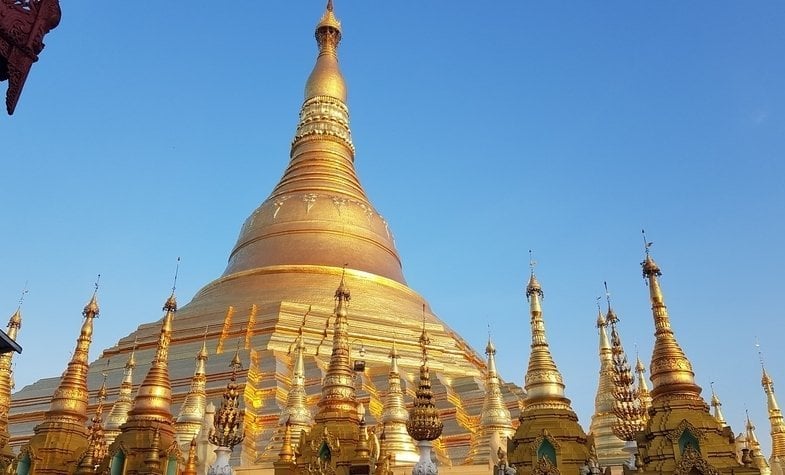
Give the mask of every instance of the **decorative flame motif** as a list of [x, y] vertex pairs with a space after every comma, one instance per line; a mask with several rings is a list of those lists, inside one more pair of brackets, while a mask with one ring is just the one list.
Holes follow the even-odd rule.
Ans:
[[427, 363], [427, 347], [430, 343], [430, 339], [425, 329], [425, 325], [424, 308], [423, 310], [423, 326], [421, 335], [419, 339], [422, 353], [422, 363], [420, 367], [420, 381], [416, 392], [414, 404], [409, 414], [409, 419], [406, 424], [407, 430], [413, 439], [420, 441], [431, 441], [436, 439], [441, 435], [443, 428], [443, 423], [440, 418], [433, 402], [433, 393], [431, 387], [431, 383], [429, 369]]

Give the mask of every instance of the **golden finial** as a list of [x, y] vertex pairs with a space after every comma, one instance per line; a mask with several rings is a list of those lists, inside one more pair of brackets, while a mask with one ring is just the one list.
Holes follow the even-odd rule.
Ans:
[[406, 423], [406, 427], [409, 434], [412, 438], [418, 441], [429, 441], [434, 440], [441, 435], [443, 428], [443, 423], [440, 418], [433, 402], [433, 393], [431, 387], [431, 383], [429, 369], [427, 365], [428, 360], [427, 355], [427, 347], [430, 341], [425, 329], [425, 305], [423, 305], [423, 326], [421, 335], [419, 341], [422, 353], [422, 363], [420, 367], [420, 382], [415, 394], [415, 399], [414, 404], [409, 413], [409, 419]]
[[177, 304], [175, 294], [180, 262], [181, 258], [179, 256], [177, 259], [176, 268], [173, 281], [172, 291], [170, 296], [165, 303], [162, 310], [166, 312], [177, 312]]
[[222, 397], [222, 402], [220, 408], [215, 412], [213, 427], [211, 427], [208, 436], [208, 440], [214, 445], [231, 449], [243, 441], [245, 435], [244, 428], [244, 413], [240, 408], [240, 385], [236, 383], [237, 373], [242, 367], [239, 355], [239, 345], [231, 361], [230, 366], [232, 370], [230, 378]]
[[544, 298], [544, 294], [542, 288], [535, 275], [535, 269], [537, 262], [533, 258], [532, 250], [529, 250], [529, 256], [530, 278], [528, 284], [526, 288], [526, 296], [528, 300], [534, 294], [538, 294], [540, 299]]
[[678, 394], [685, 398], [695, 400], [703, 400], [700, 396], [701, 389], [695, 382], [691, 363], [679, 345], [670, 324], [670, 319], [659, 282], [659, 278], [662, 274], [660, 269], [651, 256], [650, 251], [651, 243], [644, 238], [645, 247], [645, 260], [641, 263], [644, 276], [647, 280], [655, 329], [655, 342], [650, 365], [650, 376], [653, 386], [651, 394], [655, 401], [661, 394], [673, 395]]
[[120, 433], [120, 427], [127, 421], [129, 412], [133, 407], [133, 370], [136, 366], [135, 355], [138, 341], [135, 337], [133, 348], [124, 366], [124, 373], [117, 397], [107, 417], [104, 430], [107, 442], [107, 444], [111, 444]]
[[89, 302], [85, 306], [83, 312], [83, 316], [88, 317], [88, 313], [92, 316], [89, 318], [94, 318], [99, 315], [100, 311], [97, 301], [97, 292], [99, 288], [100, 279], [101, 275], [99, 273], [94, 285], [94, 291], [92, 296]]

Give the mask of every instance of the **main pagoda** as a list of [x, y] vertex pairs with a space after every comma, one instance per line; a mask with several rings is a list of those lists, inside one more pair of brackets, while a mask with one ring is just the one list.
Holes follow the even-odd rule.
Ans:
[[[351, 325], [348, 329], [351, 359], [365, 361], [365, 368], [355, 374], [358, 400], [368, 406], [368, 426], [381, 422], [388, 378], [390, 350], [396, 341], [397, 361], [405, 392], [412, 395], [420, 363], [419, 336], [423, 328], [423, 307], [426, 327], [431, 339], [429, 358], [433, 390], [440, 402], [445, 429], [435, 452], [444, 461], [463, 461], [477, 432], [483, 401], [485, 362], [463, 339], [431, 312], [426, 300], [407, 285], [389, 224], [373, 206], [355, 172], [355, 148], [350, 131], [347, 86], [340, 69], [337, 50], [343, 32], [330, 0], [315, 32], [318, 48], [316, 63], [306, 83], [305, 94], [291, 148], [289, 164], [271, 194], [244, 222], [223, 274], [202, 288], [179, 312], [170, 338], [169, 367], [172, 389], [172, 412], [176, 415], [191, 386], [193, 355], [199, 352], [205, 339], [209, 355], [206, 389], [208, 399], [218, 400], [229, 376], [227, 368], [238, 345], [243, 360], [250, 362], [247, 369], [238, 374], [246, 410], [244, 443], [235, 452], [241, 465], [274, 462], [263, 455], [277, 453], [274, 440], [291, 385], [292, 345], [302, 334], [305, 387], [309, 406], [317, 402], [328, 363], [333, 326], [325, 325], [333, 312], [332, 294], [345, 266], [345, 278], [352, 286]], [[160, 324], [151, 320], [107, 350], [89, 366], [88, 383], [92, 395], [98, 389], [104, 371], [108, 372], [108, 405], [114, 403], [124, 378], [123, 366], [135, 349], [134, 386], [138, 385], [154, 359]], [[20, 445], [31, 436], [33, 427], [39, 422], [60, 379], [55, 377], [38, 381], [16, 393], [10, 419], [13, 444]], [[516, 418], [519, 399], [505, 388], [502, 397]]]

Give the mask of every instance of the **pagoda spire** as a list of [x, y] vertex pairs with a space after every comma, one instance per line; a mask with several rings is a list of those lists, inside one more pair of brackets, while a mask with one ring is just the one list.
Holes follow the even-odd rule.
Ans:
[[650, 406], [651, 408], [652, 399], [645, 375], [646, 369], [639, 356], [636, 353], [636, 364], [635, 368], [637, 383], [636, 388], [641, 407], [641, 414], [644, 424], [649, 418], [648, 413]]
[[565, 396], [564, 391], [565, 387], [562, 376], [554, 362], [546, 336], [545, 327], [541, 305], [541, 299], [545, 296], [542, 288], [534, 272], [534, 265], [532, 260], [530, 277], [526, 289], [526, 296], [530, 303], [531, 327], [531, 349], [528, 367], [525, 377], [526, 400], [528, 407], [542, 406], [550, 408], [558, 406], [563, 409], [569, 409], [569, 401]]
[[135, 355], [136, 349], [136, 342], [124, 366], [124, 373], [117, 397], [107, 417], [104, 433], [108, 444], [111, 444], [121, 431], [121, 427], [126, 421], [128, 417], [128, 413], [133, 407], [133, 371], [136, 365]]
[[319, 409], [314, 421], [321, 423], [330, 420], [348, 420], [359, 425], [359, 419], [357, 413], [357, 405], [354, 382], [354, 376], [350, 362], [350, 348], [348, 330], [347, 309], [351, 298], [350, 293], [345, 283], [345, 267], [339, 285], [334, 294], [335, 302], [332, 350], [328, 367], [323, 380], [321, 397], [317, 405]]
[[[8, 428], [9, 423], [8, 416], [11, 404], [11, 392], [13, 388], [13, 369], [12, 362], [14, 351], [0, 354], [0, 466], [7, 466], [15, 457], [8, 443], [10, 436]], [[21, 308], [22, 300], [20, 298], [20, 303], [16, 310], [11, 316], [9, 320], [6, 333], [11, 340], [16, 341], [18, 337], [18, 333], [21, 328], [22, 320]]]
[[722, 426], [726, 426], [727, 424], [721, 409], [722, 404], [714, 389], [713, 382], [710, 384], [712, 396], [710, 402], [710, 404], [713, 410], [713, 416]]
[[168, 353], [172, 332], [174, 316], [177, 311], [177, 304], [174, 289], [162, 308], [164, 313], [155, 354], [152, 364], [140, 386], [134, 401], [133, 408], [129, 411], [127, 424], [144, 420], [156, 421], [168, 432], [172, 432], [171, 395], [171, 386], [168, 369]]
[[771, 472], [770, 467], [765, 457], [762, 453], [759, 441], [755, 432], [756, 428], [751, 421], [747, 412], [746, 419], [746, 441], [747, 447], [750, 451], [750, 456], [752, 457], [753, 465], [757, 467], [761, 475], [770, 475]]
[[626, 462], [630, 455], [624, 452], [625, 442], [615, 434], [613, 428], [617, 421], [616, 415], [614, 411], [615, 398], [614, 369], [613, 354], [607, 331], [607, 322], [600, 308], [598, 298], [597, 309], [597, 319], [596, 323], [599, 337], [599, 359], [600, 365], [598, 383], [595, 399], [595, 407], [590, 426], [590, 432], [593, 437], [599, 464], [603, 466], [619, 466]]
[[691, 363], [678, 343], [671, 327], [669, 316], [660, 285], [659, 278], [662, 274], [660, 268], [654, 261], [649, 252], [649, 244], [647, 242], [645, 260], [641, 263], [644, 278], [648, 281], [649, 290], [655, 329], [655, 340], [650, 369], [650, 378], [653, 384], [651, 393], [653, 400], [661, 397], [677, 395], [689, 399], [701, 400], [701, 388], [694, 382], [694, 374]]
[[175, 429], [178, 440], [181, 445], [193, 439], [198, 433], [202, 423], [207, 402], [206, 391], [206, 364], [208, 360], [208, 354], [206, 344], [207, 328], [205, 331], [205, 338], [201, 347], [196, 356], [196, 365], [190, 389], [185, 398], [179, 412], [175, 425]]
[[475, 464], [494, 459], [496, 454], [491, 442], [497, 434], [503, 445], [514, 433], [510, 413], [504, 402], [501, 392], [501, 387], [496, 365], [496, 348], [489, 333], [488, 340], [485, 350], [487, 357], [487, 369], [485, 381], [485, 396], [480, 418], [479, 430], [474, 440], [468, 457], [465, 462]]
[[294, 355], [294, 361], [292, 366], [291, 383], [291, 387], [287, 396], [287, 400], [286, 405], [279, 420], [279, 424], [289, 424], [293, 427], [294, 433], [293, 444], [298, 445], [300, 433], [303, 429], [308, 430], [313, 423], [312, 415], [307, 403], [307, 394], [305, 388], [305, 370], [304, 357], [306, 350], [303, 333], [306, 319], [308, 312], [303, 316], [303, 321], [298, 331], [298, 335], [290, 350]]
[[84, 318], [73, 354], [56, 390], [53, 394], [49, 409], [44, 415], [44, 420], [34, 428], [34, 434], [28, 443], [28, 450], [37, 455], [30, 469], [31, 473], [71, 473], [76, 470], [77, 458], [88, 447], [89, 435], [86, 429], [88, 401], [87, 375], [89, 368], [88, 364], [90, 344], [92, 340], [94, 319], [98, 317], [100, 311], [97, 299], [98, 281], [93, 294], [82, 313]]
[[388, 387], [383, 406], [381, 421], [383, 426], [382, 431], [383, 437], [379, 438], [381, 452], [392, 455], [397, 463], [415, 463], [419, 458], [417, 450], [405, 427], [409, 417], [404, 402], [404, 394], [401, 383], [401, 378], [398, 365], [399, 356], [395, 340], [394, 340], [389, 354], [390, 362], [390, 367], [388, 375]]
[[419, 459], [414, 468], [413, 473], [420, 475], [435, 475], [438, 470], [436, 466], [431, 460], [432, 441], [438, 438], [442, 433], [443, 425], [433, 401], [433, 393], [431, 387], [430, 371], [428, 365], [427, 347], [430, 343], [430, 338], [425, 329], [425, 315], [423, 307], [423, 323], [422, 330], [419, 340], [422, 356], [420, 371], [419, 384], [415, 394], [415, 400], [409, 414], [409, 419], [406, 424], [407, 430], [410, 436], [417, 441], [420, 450]]
[[785, 460], [785, 421], [783, 418], [782, 412], [775, 397], [774, 384], [772, 379], [766, 371], [762, 356], [761, 361], [762, 374], [761, 383], [767, 398], [767, 402], [768, 416], [771, 428], [772, 447], [771, 458], [777, 457], [779, 461]]

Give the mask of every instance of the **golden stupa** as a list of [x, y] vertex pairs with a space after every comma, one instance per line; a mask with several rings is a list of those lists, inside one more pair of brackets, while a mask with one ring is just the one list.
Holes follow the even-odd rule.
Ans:
[[[171, 414], [177, 415], [192, 385], [195, 358], [205, 341], [210, 357], [206, 364], [206, 393], [208, 400], [218, 400], [229, 376], [228, 365], [237, 344], [247, 367], [236, 376], [242, 388], [246, 438], [233, 455], [242, 466], [276, 461], [262, 458], [276, 433], [280, 435], [281, 413], [286, 404], [295, 356], [289, 350], [302, 331], [300, 344], [304, 347], [304, 383], [309, 405], [316, 402], [327, 367], [333, 327], [324, 325], [333, 313], [333, 293], [345, 265], [345, 281], [352, 290], [351, 323], [347, 330], [351, 359], [358, 359], [362, 348], [367, 367], [356, 375], [357, 397], [368, 409], [366, 420], [370, 427], [381, 423], [390, 370], [390, 350], [396, 341], [398, 371], [408, 396], [414, 393], [420, 362], [419, 343], [425, 305], [425, 326], [430, 336], [429, 359], [433, 388], [440, 405], [445, 430], [435, 451], [442, 461], [463, 462], [478, 432], [487, 363], [459, 336], [432, 312], [425, 298], [407, 286], [389, 224], [370, 201], [354, 170], [355, 150], [349, 125], [346, 83], [339, 67], [337, 51], [342, 29], [330, 2], [315, 30], [319, 56], [306, 84], [304, 99], [292, 145], [288, 167], [270, 195], [244, 222], [223, 274], [202, 288], [178, 313], [172, 327], [168, 358], [171, 387]], [[152, 319], [92, 361], [86, 379], [92, 401], [102, 381], [101, 372], [108, 372], [106, 408], [113, 406], [123, 385], [125, 365], [134, 350], [133, 386], [138, 386], [154, 361], [161, 325]], [[18, 446], [28, 440], [47, 409], [60, 378], [43, 379], [15, 393], [10, 418], [11, 444]], [[502, 384], [502, 399], [515, 418], [518, 414], [519, 398]], [[194, 432], [171, 434], [168, 424], [160, 433], [162, 443], [176, 437], [186, 443]], [[151, 301], [149, 317], [155, 317], [155, 306]]]

